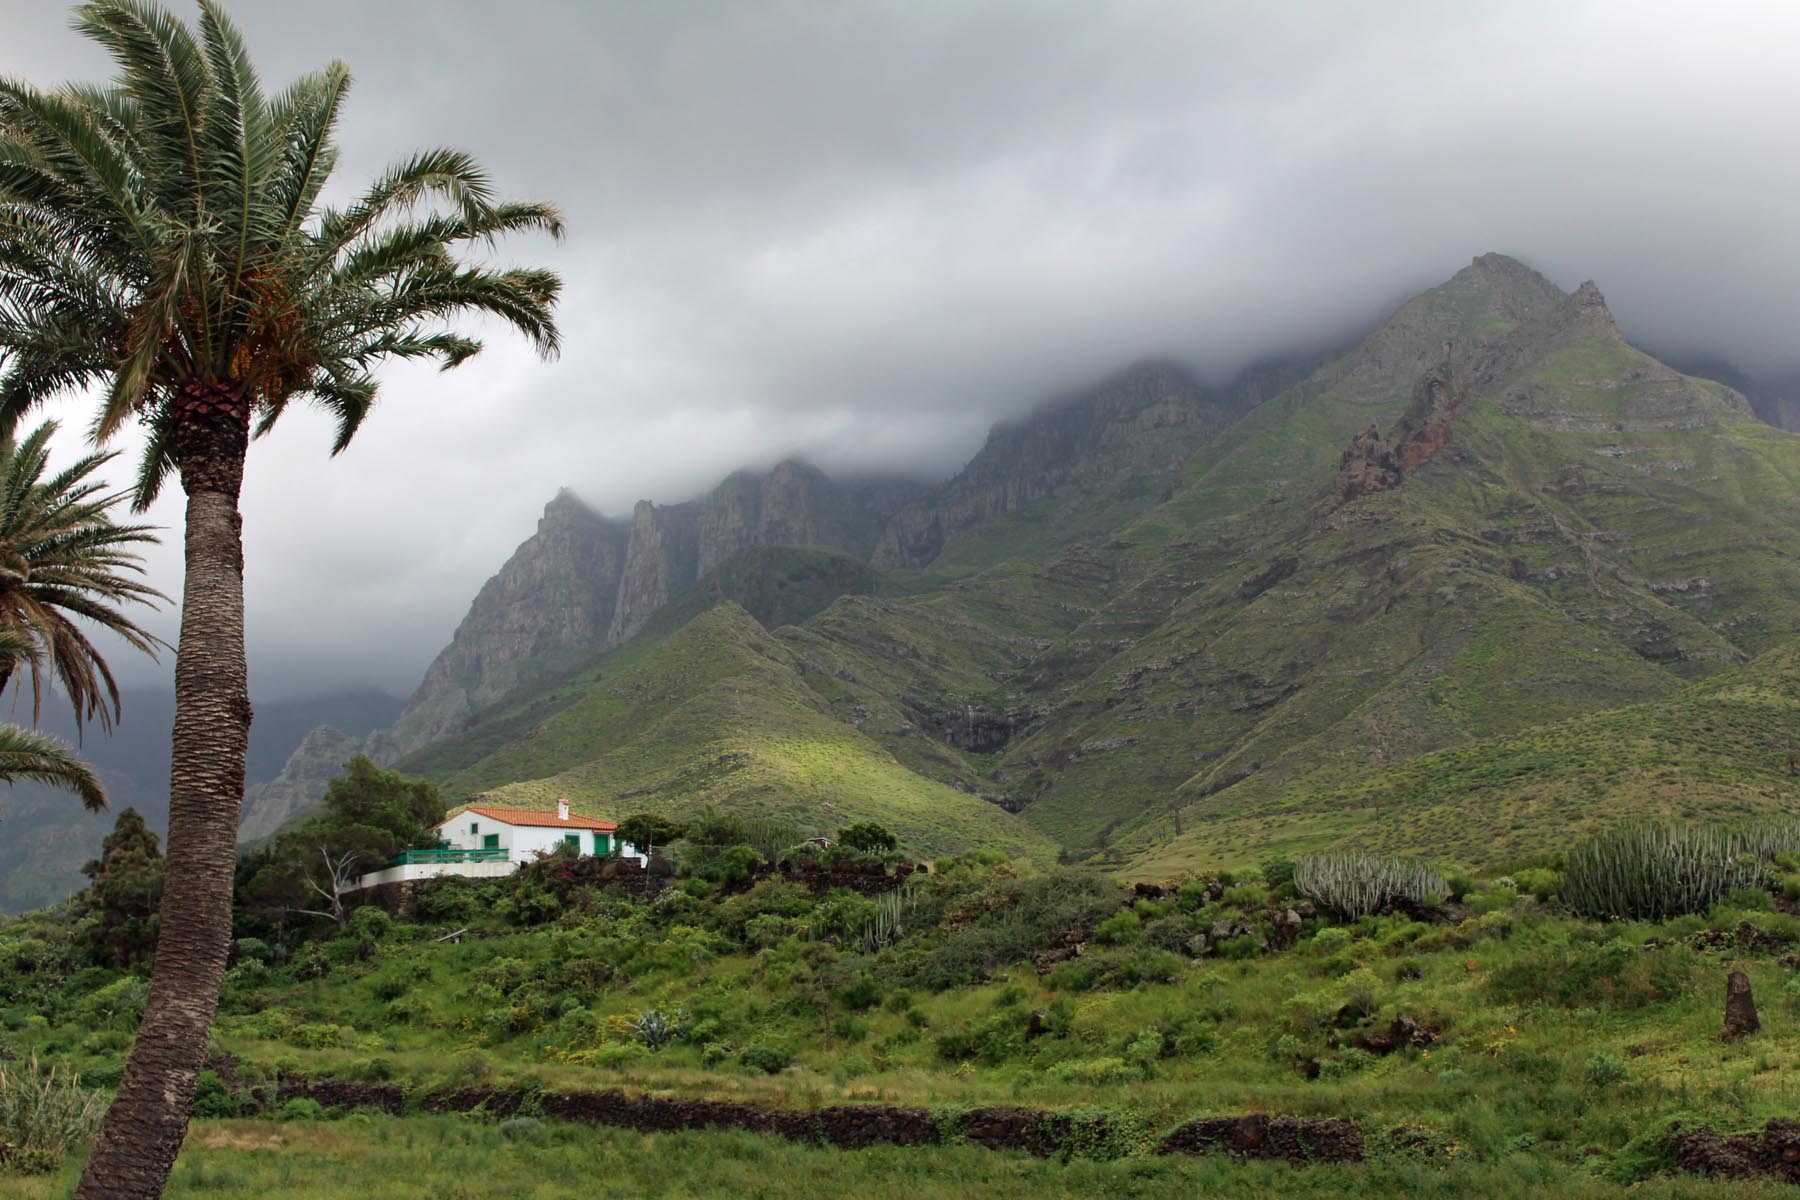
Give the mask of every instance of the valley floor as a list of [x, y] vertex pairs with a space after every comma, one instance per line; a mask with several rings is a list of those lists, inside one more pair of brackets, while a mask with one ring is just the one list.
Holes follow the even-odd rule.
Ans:
[[[364, 1116], [331, 1123], [284, 1123], [238, 1120], [197, 1122], [166, 1194], [171, 1198], [256, 1196], [261, 1200], [361, 1200], [372, 1195], [399, 1200], [444, 1200], [573, 1198], [669, 1200], [711, 1196], [759, 1200], [853, 1196], [863, 1200], [920, 1200], [925, 1197], [1046, 1198], [1209, 1196], [1238, 1198], [1299, 1197], [1532, 1198], [1554, 1196], [1579, 1200], [1628, 1194], [1643, 1200], [1731, 1200], [1792, 1195], [1786, 1186], [1661, 1178], [1626, 1188], [1596, 1178], [1584, 1168], [1543, 1163], [1530, 1155], [1445, 1166], [1389, 1161], [1353, 1167], [1242, 1163], [1219, 1159], [1151, 1158], [1109, 1162], [1040, 1160], [1021, 1153], [994, 1153], [971, 1147], [842, 1151], [808, 1147], [741, 1133], [647, 1135], [549, 1123], [520, 1141], [509, 1141], [493, 1125], [447, 1117], [380, 1118]], [[67, 1196], [79, 1171], [73, 1163], [58, 1175], [27, 1179], [0, 1177], [0, 1195], [27, 1200]]]

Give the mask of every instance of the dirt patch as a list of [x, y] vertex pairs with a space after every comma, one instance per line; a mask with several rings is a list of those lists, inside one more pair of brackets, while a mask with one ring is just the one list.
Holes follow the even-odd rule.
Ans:
[[1790, 1183], [1800, 1183], [1800, 1119], [1774, 1118], [1759, 1132], [1725, 1136], [1706, 1128], [1688, 1129], [1678, 1125], [1671, 1130], [1668, 1141], [1677, 1164], [1682, 1171], [1729, 1179], [1768, 1177]]
[[278, 1134], [261, 1134], [235, 1129], [211, 1130], [200, 1138], [202, 1148], [213, 1150], [256, 1151], [275, 1149], [285, 1144], [284, 1139]]

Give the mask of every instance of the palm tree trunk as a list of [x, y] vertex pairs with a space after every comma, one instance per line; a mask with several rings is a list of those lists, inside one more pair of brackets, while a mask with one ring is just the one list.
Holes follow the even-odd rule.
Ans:
[[160, 1197], [184, 1139], [220, 991], [229, 946], [236, 835], [251, 717], [244, 646], [241, 517], [237, 506], [249, 426], [246, 414], [183, 422], [174, 447], [187, 500], [182, 620], [176, 662], [176, 715], [173, 729], [169, 828], [160, 930], [147, 1006], [119, 1087], [75, 1194], [78, 1200]]

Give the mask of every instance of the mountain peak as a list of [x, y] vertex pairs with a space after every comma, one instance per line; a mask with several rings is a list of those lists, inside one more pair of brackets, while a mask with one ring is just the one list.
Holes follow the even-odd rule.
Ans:
[[579, 514], [591, 516], [600, 515], [574, 491], [566, 486], [559, 489], [557, 493], [545, 506], [544, 515]]

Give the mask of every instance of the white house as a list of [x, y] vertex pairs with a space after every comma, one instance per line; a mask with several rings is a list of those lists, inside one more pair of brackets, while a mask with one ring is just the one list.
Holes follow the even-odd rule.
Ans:
[[617, 823], [571, 814], [567, 799], [560, 799], [554, 812], [471, 804], [457, 811], [434, 829], [439, 843], [434, 849], [404, 851], [391, 865], [360, 877], [357, 888], [450, 875], [477, 878], [506, 876], [539, 855], [552, 853], [566, 845], [580, 855], [628, 857], [643, 865], [648, 859], [633, 846], [616, 839]]

